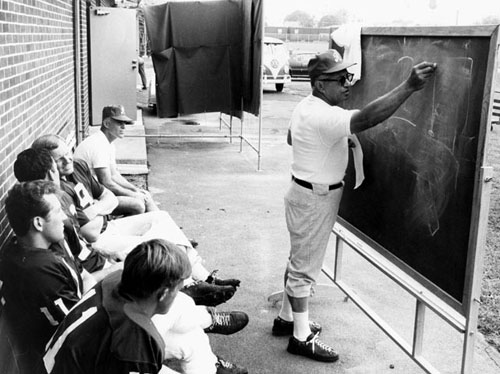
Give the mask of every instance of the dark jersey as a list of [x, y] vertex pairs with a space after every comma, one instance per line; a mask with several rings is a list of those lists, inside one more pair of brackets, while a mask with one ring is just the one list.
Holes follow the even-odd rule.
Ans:
[[72, 253], [80, 262], [86, 270], [90, 273], [100, 270], [104, 267], [106, 259], [99, 253], [87, 242], [80, 236], [80, 224], [78, 220], [79, 214], [83, 214], [80, 207], [75, 206], [75, 202], [70, 195], [64, 191], [60, 191], [59, 198], [62, 208], [65, 213], [67, 218], [64, 222], [64, 231], [66, 241]]
[[83, 211], [83, 210], [92, 205], [94, 200], [99, 198], [104, 191], [104, 187], [94, 178], [89, 167], [85, 161], [81, 160], [73, 160], [74, 172], [65, 179], [61, 179], [61, 187], [73, 200], [77, 209], [79, 225], [83, 226], [89, 222], [88, 218]]
[[3, 249], [0, 258], [0, 264], [1, 296], [5, 303], [3, 307], [3, 316], [6, 320], [7, 330], [16, 352], [30, 352], [31, 360], [41, 359], [46, 345], [57, 326], [64, 318], [68, 312], [80, 299], [82, 295], [82, 280], [80, 274], [81, 268], [70, 253], [65, 250], [57, 254], [48, 249], [30, 248], [19, 245], [15, 239]]
[[68, 315], [49, 342], [44, 359], [45, 368], [49, 374], [81, 373], [92, 374], [136, 374], [143, 373], [153, 374], [160, 372], [164, 358], [164, 342], [148, 316], [135, 312], [131, 306], [131, 300], [119, 293], [118, 287], [121, 276], [121, 270], [111, 274], [89, 291]]

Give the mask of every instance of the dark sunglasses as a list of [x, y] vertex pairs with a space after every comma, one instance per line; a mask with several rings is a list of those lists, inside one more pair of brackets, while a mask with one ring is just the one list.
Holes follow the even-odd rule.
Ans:
[[351, 83], [353, 79], [354, 75], [355, 74], [349, 73], [346, 74], [338, 79], [319, 79], [322, 81], [332, 81], [339, 82], [343, 87], [347, 81], [348, 82]]

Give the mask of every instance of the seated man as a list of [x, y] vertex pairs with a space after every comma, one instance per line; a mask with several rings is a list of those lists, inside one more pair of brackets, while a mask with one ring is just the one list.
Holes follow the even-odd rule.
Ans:
[[[103, 255], [93, 249], [91, 245], [82, 238], [80, 234], [80, 226], [77, 218], [79, 213], [80, 208], [76, 208], [72, 199], [66, 192], [60, 190], [59, 198], [63, 210], [66, 215], [64, 222], [65, 239], [72, 253], [81, 263], [84, 268], [98, 281], [111, 271], [117, 270], [118, 264], [110, 264]], [[37, 150], [30, 148], [19, 153], [14, 164], [14, 173], [19, 182], [24, 182], [36, 180], [48, 180], [60, 187], [60, 181], [57, 166], [51, 156], [49, 151], [42, 149]], [[57, 251], [57, 244], [53, 244], [51, 248]]]
[[189, 261], [185, 253], [174, 244], [160, 239], [155, 239], [140, 244], [127, 255], [123, 271], [115, 272], [96, 285], [68, 315], [58, 329], [47, 346], [44, 363], [48, 374], [84, 373], [89, 374], [114, 373], [159, 373], [165, 360], [173, 358], [180, 360], [183, 373], [195, 374], [246, 374], [247, 370], [217, 357], [212, 352], [204, 328], [212, 332], [233, 333], [245, 327], [249, 317], [242, 312], [231, 316], [235, 324], [230, 330], [219, 322], [227, 318], [212, 318], [206, 310], [184, 300], [178, 300], [179, 296], [191, 300], [186, 296], [177, 293], [191, 272]]
[[84, 270], [64, 244], [59, 245], [62, 251], [57, 253], [49, 249], [50, 245], [64, 240], [64, 214], [57, 196], [59, 192], [57, 186], [51, 182], [38, 180], [14, 185], [9, 192], [5, 202], [7, 217], [16, 237], [2, 250], [0, 260], [0, 274], [2, 285], [2, 296], [5, 301], [3, 313], [6, 319], [7, 333], [12, 344], [21, 374], [31, 374], [38, 373], [46, 344], [58, 325], [72, 307], [76, 304], [87, 289], [86, 284], [90, 287], [96, 283], [89, 281], [92, 277]]
[[125, 125], [133, 124], [133, 120], [126, 116], [122, 105], [104, 106], [102, 113], [102, 124], [100, 130], [89, 136], [81, 143], [77, 147], [74, 154], [75, 159], [82, 159], [88, 164], [92, 172], [103, 185], [114, 193], [118, 199], [118, 207], [115, 209], [114, 214], [132, 215], [152, 211], [159, 210], [148, 191], [138, 188], [124, 178], [117, 169], [116, 162], [116, 151], [113, 142], [124, 137], [124, 133]]
[[168, 213], [160, 210], [108, 221], [105, 212], [109, 212], [110, 205], [104, 202], [99, 204], [106, 191], [111, 192], [104, 187], [92, 176], [88, 166], [83, 160], [73, 160], [70, 149], [61, 137], [54, 135], [45, 135], [35, 140], [32, 147], [36, 149], [44, 148], [49, 150], [57, 165], [61, 180], [61, 187], [73, 197], [76, 206], [81, 207], [84, 213], [90, 212], [90, 216], [84, 216], [81, 223], [82, 229], [88, 225], [100, 227], [100, 232], [93, 234], [97, 237], [86, 237], [97, 250], [109, 256], [124, 258], [129, 251], [143, 241], [154, 238], [161, 238], [171, 241], [185, 249], [191, 262], [193, 271], [192, 277], [198, 282], [188, 281], [182, 291], [191, 296], [197, 304], [214, 306], [226, 301], [233, 296], [240, 282], [234, 278], [225, 280], [216, 278], [214, 272], [210, 272], [202, 265], [202, 260], [182, 231], [175, 223]]

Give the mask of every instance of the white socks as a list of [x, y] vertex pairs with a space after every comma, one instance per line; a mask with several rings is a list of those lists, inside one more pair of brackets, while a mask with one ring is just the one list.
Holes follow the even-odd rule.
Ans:
[[289, 322], [293, 321], [293, 318], [291, 305], [288, 297], [286, 291], [283, 291], [283, 297], [281, 309], [278, 315], [282, 319]]
[[298, 313], [293, 312], [294, 331], [293, 333], [294, 337], [300, 341], [305, 341], [311, 333], [309, 322], [309, 315], [307, 310], [306, 312]]
[[287, 293], [284, 290], [281, 309], [278, 315], [280, 318], [288, 322], [293, 321], [294, 325], [294, 331], [293, 333], [294, 337], [300, 341], [305, 341], [311, 333], [309, 322], [309, 315], [308, 311], [304, 312], [298, 313], [293, 312]]

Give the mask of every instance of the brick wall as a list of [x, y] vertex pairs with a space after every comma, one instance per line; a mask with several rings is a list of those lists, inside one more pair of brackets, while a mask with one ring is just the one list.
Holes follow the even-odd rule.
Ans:
[[5, 215], [3, 204], [7, 191], [15, 183], [12, 167], [17, 154], [31, 145], [34, 139], [45, 133], [57, 133], [63, 136], [74, 136], [75, 112], [75, 82], [73, 8], [73, 0], [0, 0], [0, 247], [11, 233]]

